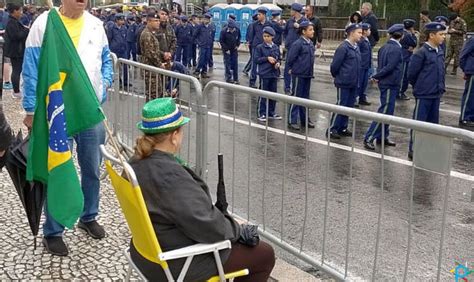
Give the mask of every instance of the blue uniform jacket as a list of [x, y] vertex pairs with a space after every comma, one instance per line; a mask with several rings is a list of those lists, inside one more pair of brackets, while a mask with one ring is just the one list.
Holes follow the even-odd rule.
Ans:
[[402, 49], [403, 61], [408, 63], [413, 53], [413, 49], [412, 51], [407, 50], [411, 47], [416, 48], [417, 44], [417, 40], [416, 35], [406, 30], [405, 29], [403, 38], [400, 41], [401, 46], [402, 44]]
[[126, 47], [127, 29], [124, 25], [119, 28], [118, 25], [114, 24], [108, 31], [107, 29], [107, 36], [109, 43], [110, 50], [118, 56], [119, 56], [126, 53], [127, 45]]
[[270, 45], [263, 43], [257, 46], [254, 52], [254, 60], [258, 67], [258, 75], [262, 78], [278, 78], [280, 74], [279, 69], [276, 69], [274, 64], [272, 64], [268, 61], [268, 57], [274, 57], [279, 63], [281, 60], [280, 51], [278, 45], [274, 44]]
[[460, 59], [460, 66], [463, 71], [466, 75], [474, 75], [474, 37], [471, 37], [465, 44], [461, 52]]
[[268, 21], [263, 22], [265, 23], [261, 23], [260, 21], [256, 21], [251, 24], [252, 28], [248, 28], [248, 37], [250, 45], [253, 48], [257, 47], [259, 44], [263, 43], [263, 28], [267, 26], [271, 26], [270, 22]]
[[137, 38], [136, 34], [138, 27], [139, 26], [135, 23], [131, 23], [133, 24], [128, 25], [127, 32], [126, 41], [129, 42], [134, 43], [132, 42], [137, 42]]
[[444, 51], [442, 48], [438, 48], [438, 52], [427, 43], [426, 42], [418, 51], [413, 54], [408, 67], [408, 80], [413, 87], [413, 93], [416, 98], [423, 98], [432, 99], [441, 97], [445, 90], [445, 68]]
[[370, 69], [372, 66], [372, 47], [369, 40], [365, 38], [362, 38], [358, 45], [360, 51], [361, 57], [361, 69], [366, 70], [366, 69]]
[[282, 36], [284, 31], [284, 27], [281, 26], [278, 22], [274, 21], [272, 21], [271, 24], [272, 27], [275, 31], [275, 35], [273, 39], [273, 42], [279, 46], [282, 44], [283, 36]]
[[299, 24], [304, 21], [309, 21], [305, 18], [303, 17], [297, 21], [295, 21], [295, 18], [290, 18], [287, 23], [285, 27], [283, 35], [285, 40], [285, 48], [288, 50], [295, 41], [300, 37], [298, 34], [298, 29], [293, 27], [295, 22]]
[[336, 50], [330, 68], [331, 75], [335, 78], [334, 81], [335, 86], [339, 88], [353, 88], [358, 87], [359, 71], [361, 63], [361, 57], [359, 48], [357, 46], [353, 46], [348, 40], [343, 41]]
[[241, 38], [240, 29], [236, 28], [232, 31], [228, 28], [226, 28], [221, 31], [220, 38], [220, 43], [223, 51], [234, 50], [238, 48], [239, 47]]
[[403, 61], [402, 54], [402, 48], [400, 44], [394, 40], [390, 39], [378, 52], [378, 64], [377, 73], [371, 77], [377, 80], [380, 88], [386, 88], [399, 87], [401, 80], [402, 76], [401, 67]]
[[193, 38], [193, 28], [191, 24], [185, 23], [187, 24], [181, 24], [176, 27], [175, 32], [176, 37], [177, 41], [177, 45], [191, 45], [193, 41], [192, 36]]
[[193, 36], [196, 40], [199, 47], [208, 48], [212, 48], [213, 46], [215, 31], [210, 24], [207, 25], [201, 24], [199, 25], [198, 25]]
[[314, 56], [315, 48], [311, 40], [307, 40], [301, 37], [293, 43], [290, 50], [289, 50], [286, 63], [288, 64], [288, 69], [291, 70], [291, 75], [299, 77], [313, 77]]

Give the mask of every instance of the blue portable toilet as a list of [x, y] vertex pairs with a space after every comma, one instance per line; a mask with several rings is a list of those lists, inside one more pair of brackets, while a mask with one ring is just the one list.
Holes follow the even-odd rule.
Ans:
[[225, 20], [226, 22], [225, 13], [225, 8], [229, 5], [225, 4], [216, 4], [209, 9], [209, 13], [210, 13], [212, 17], [212, 21], [216, 28], [216, 31], [214, 40], [217, 41], [219, 40], [221, 29], [222, 31], [222, 25]]
[[259, 8], [262, 7], [266, 9], [267, 9], [267, 19], [271, 20], [273, 11], [274, 12], [278, 12], [282, 13], [282, 9], [276, 5], [272, 4], [263, 4], [259, 6]]
[[252, 17], [256, 12], [256, 10], [259, 5], [251, 4], [246, 4], [240, 9], [241, 19], [240, 27], [241, 33], [241, 38], [242, 42], [246, 42], [246, 37], [248, 26], [253, 22]]
[[241, 8], [244, 6], [241, 4], [234, 3], [229, 5], [225, 8], [225, 20], [226, 22], [229, 18], [229, 14], [230, 16], [232, 14], [236, 16], [236, 22], [240, 22], [241, 20]]

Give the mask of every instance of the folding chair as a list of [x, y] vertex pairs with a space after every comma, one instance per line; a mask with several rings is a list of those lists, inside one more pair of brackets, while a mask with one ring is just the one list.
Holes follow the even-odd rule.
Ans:
[[[186, 258], [185, 263], [176, 281], [183, 281], [194, 256], [213, 252], [219, 275], [210, 278], [208, 281], [224, 281], [228, 279], [232, 280], [237, 277], [248, 275], [248, 269], [245, 269], [226, 274], [224, 272], [222, 263], [219, 254], [220, 250], [231, 248], [231, 242], [227, 240], [210, 244], [198, 244], [166, 252], [162, 251], [155, 233], [135, 174], [131, 166], [127, 163], [123, 163], [106, 150], [105, 146], [101, 144], [100, 148], [105, 159], [105, 165], [113, 187], [133, 238], [133, 243], [138, 252], [147, 259], [161, 266], [164, 271], [168, 281], [175, 281], [169, 268], [167, 261], [182, 258]], [[132, 269], [136, 271], [142, 280], [147, 280], [130, 258], [129, 247], [125, 247], [124, 252], [129, 264], [129, 268], [126, 280], [130, 279]], [[122, 177], [113, 167], [112, 163], [122, 168], [128, 174], [130, 181]]]

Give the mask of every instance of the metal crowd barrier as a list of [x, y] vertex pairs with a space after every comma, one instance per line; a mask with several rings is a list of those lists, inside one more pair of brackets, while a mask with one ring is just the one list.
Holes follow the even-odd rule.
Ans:
[[[448, 207], [448, 198], [459, 198], [449, 183], [462, 184], [465, 191], [473, 185], [474, 177], [468, 175], [463, 181], [456, 179], [460, 173], [452, 171], [453, 139], [462, 140], [471, 150], [474, 146], [474, 132], [392, 116], [338, 106], [211, 80], [203, 90], [204, 100], [209, 101], [209, 187], [217, 178], [216, 154], [223, 153], [225, 161], [225, 175], [232, 213], [259, 225], [263, 237], [299, 259], [339, 280], [367, 279], [376, 280], [445, 280], [453, 277], [449, 270], [455, 267], [454, 259], [472, 258], [473, 247], [453, 246], [457, 244], [471, 244], [472, 232], [456, 238], [452, 231], [453, 214], [472, 211], [472, 204], [467, 201]], [[414, 162], [398, 159], [385, 153], [385, 145], [382, 141], [380, 153], [358, 149], [355, 145], [359, 126], [367, 127], [363, 120], [391, 124], [392, 130], [415, 129]], [[322, 140], [312, 136], [315, 130], [323, 131], [330, 125], [331, 113], [346, 115], [352, 118], [352, 138], [334, 143], [330, 138]], [[305, 128], [301, 133], [289, 132], [286, 128], [289, 103], [306, 107], [306, 117], [310, 111], [317, 113], [318, 118], [316, 130]], [[274, 99], [284, 109], [282, 121], [256, 122], [256, 97]], [[428, 214], [433, 209], [437, 210], [432, 218], [419, 209], [426, 204]], [[364, 174], [377, 174], [366, 181], [359, 176], [362, 168]], [[401, 197], [396, 207], [387, 197]], [[431, 190], [440, 191], [440, 199], [430, 195]], [[428, 232], [432, 237], [422, 238], [419, 232]], [[400, 211], [406, 211], [406, 218], [400, 216]], [[425, 220], [427, 227], [419, 220]], [[365, 163], [373, 164], [364, 168]], [[369, 205], [365, 209], [360, 204]], [[448, 242], [450, 249], [445, 250]]]
[[[141, 134], [135, 126], [141, 117], [141, 110], [146, 101], [150, 99], [151, 87], [146, 92], [145, 75], [151, 80], [160, 81], [161, 87], [156, 83], [156, 90], [160, 96], [170, 96], [170, 90], [177, 89], [178, 93], [176, 99], [177, 104], [191, 120], [189, 124], [180, 154], [180, 157], [193, 167], [198, 175], [204, 176], [206, 165], [204, 157], [207, 151], [206, 142], [207, 111], [199, 106], [207, 104], [203, 100], [201, 84], [195, 77], [123, 59], [119, 59], [114, 61], [114, 80], [113, 87], [108, 90], [108, 101], [104, 106], [109, 122], [112, 126], [116, 137], [125, 152], [129, 157], [132, 153], [137, 137]], [[127, 68], [128, 84], [124, 86], [123, 75], [125, 68]]]

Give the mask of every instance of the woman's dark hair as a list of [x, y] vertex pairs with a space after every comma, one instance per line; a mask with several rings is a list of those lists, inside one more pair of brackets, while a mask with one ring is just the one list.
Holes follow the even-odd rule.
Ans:
[[9, 14], [11, 14], [15, 11], [20, 10], [22, 7], [17, 4], [13, 3], [8, 3], [7, 6], [7, 10]]
[[403, 32], [395, 32], [391, 34], [391, 36], [392, 38], [397, 40], [401, 38], [402, 38], [403, 34]]
[[311, 26], [313, 25], [311, 25], [304, 27], [300, 27], [298, 30], [298, 35], [302, 36], [301, 35], [304, 33], [302, 32], [306, 30]]
[[360, 13], [358, 12], [353, 12], [355, 13], [351, 14], [350, 18], [350, 22], [353, 23], [358, 23], [362, 22], [362, 17]]

